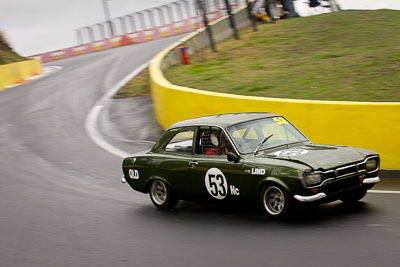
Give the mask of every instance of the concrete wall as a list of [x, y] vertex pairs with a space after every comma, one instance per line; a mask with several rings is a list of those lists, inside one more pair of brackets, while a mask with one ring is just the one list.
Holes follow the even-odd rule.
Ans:
[[8, 86], [18, 83], [24, 82], [26, 78], [42, 73], [42, 67], [40, 59], [33, 59], [31, 60], [23, 61], [4, 65], [0, 65], [0, 90], [2, 90]]

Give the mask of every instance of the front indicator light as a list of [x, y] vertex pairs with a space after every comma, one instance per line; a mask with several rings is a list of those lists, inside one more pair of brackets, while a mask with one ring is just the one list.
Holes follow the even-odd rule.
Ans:
[[377, 167], [377, 159], [373, 158], [375, 159], [371, 159], [367, 160], [365, 166], [366, 166], [366, 170], [369, 171], [375, 170]]
[[306, 174], [304, 178], [304, 181], [307, 186], [310, 186], [320, 184], [322, 179], [321, 178], [321, 174], [317, 173], [315, 174]]

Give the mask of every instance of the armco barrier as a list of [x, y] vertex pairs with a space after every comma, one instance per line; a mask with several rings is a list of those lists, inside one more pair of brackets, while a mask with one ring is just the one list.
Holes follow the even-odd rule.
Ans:
[[42, 67], [40, 59], [30, 59], [32, 60], [22, 61], [4, 65], [0, 65], [0, 90], [2, 90], [8, 86], [18, 83], [22, 83], [26, 79], [30, 77], [42, 73]]
[[[162, 69], [179, 62], [177, 47], [184, 42], [190, 49], [192, 41], [197, 39], [202, 40], [203, 31], [199, 31], [172, 45], [157, 55], [150, 67], [152, 94], [156, 116], [158, 121], [164, 129], [177, 121], [206, 115], [236, 112], [270, 112], [279, 114], [284, 116], [300, 129], [309, 139], [316, 143], [325, 144], [335, 144], [366, 148], [378, 152], [381, 157], [381, 167], [388, 169], [400, 169], [400, 159], [399, 154], [400, 140], [397, 136], [400, 131], [400, 102], [375, 103], [371, 102], [321, 101], [285, 99], [273, 98], [244, 96], [211, 92], [173, 85], [163, 76]], [[221, 19], [215, 22], [220, 26], [226, 23], [226, 19]]]
[[191, 32], [197, 27], [201, 26], [201, 21], [200, 17], [192, 17], [184, 20], [173, 22], [173, 23], [138, 31], [112, 37], [77, 46], [58, 50], [42, 54], [34, 55], [31, 57], [37, 57], [41, 58], [42, 62], [46, 63], [58, 60], [95, 52], [105, 50], [112, 48], [155, 40], [180, 34]]
[[[197, 28], [202, 27], [203, 23], [201, 14], [193, 14], [191, 10], [196, 8], [196, 0], [179, 0], [162, 6], [134, 13], [143, 15], [143, 19], [140, 23], [143, 29], [137, 30], [135, 25], [133, 32], [126, 33], [126, 26], [122, 31], [124, 34], [98, 40], [76, 46], [31, 56], [40, 58], [43, 63], [47, 63], [53, 61], [95, 52], [112, 48], [155, 40], [180, 34], [191, 32]], [[207, 0], [208, 11], [207, 16], [209, 22], [217, 20], [222, 16], [227, 13], [225, 4], [220, 1]], [[236, 10], [246, 2], [243, 0], [229, 0], [232, 10]], [[153, 13], [156, 9], [163, 14], [163, 18], [159, 22], [160, 25], [155, 26]], [[169, 22], [164, 22], [164, 13], [161, 9], [165, 7], [169, 7], [167, 11]], [[178, 20], [173, 16], [173, 12], [171, 6], [181, 6], [174, 11], [179, 13]], [[147, 14], [149, 22], [153, 21], [150, 26], [145, 22], [145, 18], [143, 14]], [[182, 11], [183, 3], [186, 9], [184, 18]], [[126, 22], [124, 16], [118, 18]], [[133, 13], [126, 16], [133, 16]], [[89, 26], [83, 28], [88, 28], [93, 29]], [[92, 36], [91, 40], [95, 39]]]

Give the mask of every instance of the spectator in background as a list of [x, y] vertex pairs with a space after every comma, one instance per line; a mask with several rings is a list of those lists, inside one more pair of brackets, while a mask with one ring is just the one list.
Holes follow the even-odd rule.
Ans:
[[312, 8], [316, 7], [321, 5], [321, 3], [317, 0], [309, 0], [309, 6]]
[[252, 14], [256, 16], [257, 20], [263, 22], [270, 20], [273, 21], [276, 15], [273, 8], [271, 6], [270, 8], [271, 2], [274, 2], [274, 0], [258, 0], [257, 2], [256, 0], [252, 8]]
[[275, 20], [277, 18], [286, 18], [299, 17], [299, 16], [295, 10], [294, 5], [292, 0], [259, 0], [254, 4], [252, 12], [261, 20], [262, 20], [264, 14], [267, 13], [266, 14], [271, 20]]
[[295, 10], [293, 2], [293, 0], [280, 0], [281, 3], [286, 14], [283, 15], [283, 19], [284, 18], [290, 17], [289, 18], [299, 17], [299, 16]]
[[315, 15], [325, 13], [330, 11], [331, 10], [330, 8], [329, 1], [323, 1], [323, 3], [320, 2], [323, 0], [309, 0], [309, 6], [311, 11], [311, 15]]

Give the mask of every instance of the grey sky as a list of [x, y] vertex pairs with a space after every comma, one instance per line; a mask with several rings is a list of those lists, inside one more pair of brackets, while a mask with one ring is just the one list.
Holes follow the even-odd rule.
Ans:
[[[0, 0], [0, 29], [6, 36], [12, 47], [19, 53], [25, 56], [41, 53], [72, 46], [76, 44], [75, 29], [85, 26], [104, 21], [104, 14], [102, 4], [102, 0]], [[173, 0], [110, 0], [109, 5], [112, 17], [122, 16], [137, 11], [165, 4]], [[400, 9], [400, 0], [336, 0], [345, 9], [377, 9], [381, 8]], [[299, 1], [306, 2], [306, 0], [296, 0]]]
[[[102, 0], [0, 0], [0, 30], [4, 33], [14, 49], [19, 53], [26, 56], [72, 46], [76, 44], [75, 29], [96, 23], [104, 21], [104, 13], [102, 4]], [[116, 17], [149, 8], [162, 5], [173, 1], [171, 0], [111, 0], [109, 4], [111, 16]]]

